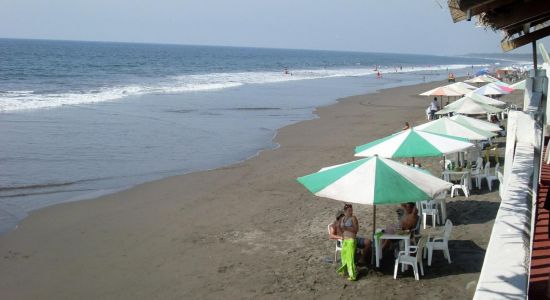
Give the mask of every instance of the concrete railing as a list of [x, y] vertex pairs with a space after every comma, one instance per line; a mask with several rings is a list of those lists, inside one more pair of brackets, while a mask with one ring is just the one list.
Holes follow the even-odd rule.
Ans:
[[526, 299], [528, 291], [529, 269], [531, 237], [531, 225], [533, 206], [532, 189], [536, 139], [535, 124], [534, 118], [528, 113], [516, 111], [511, 111], [508, 118], [506, 152], [504, 172], [504, 179], [501, 205], [497, 214], [478, 283], [474, 299]]

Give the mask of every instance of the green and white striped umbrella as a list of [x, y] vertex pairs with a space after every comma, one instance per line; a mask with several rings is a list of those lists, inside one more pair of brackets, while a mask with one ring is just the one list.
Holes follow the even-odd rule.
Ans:
[[355, 156], [366, 157], [377, 155], [381, 157], [390, 158], [404, 158], [425, 157], [440, 156], [451, 153], [462, 151], [474, 145], [464, 138], [433, 133], [420, 131], [413, 129], [408, 129], [378, 140], [356, 147], [355, 152]]
[[421, 125], [416, 126], [415, 129], [421, 131], [439, 134], [448, 135], [465, 138], [471, 141], [475, 141], [484, 140], [488, 139], [497, 135], [496, 133], [479, 129], [472, 126], [455, 121], [448, 117], [444, 117]]
[[431, 199], [436, 195], [450, 188], [452, 184], [436, 177], [420, 169], [408, 166], [398, 162], [374, 156], [331, 167], [325, 168], [316, 173], [298, 178], [299, 182], [315, 195], [341, 201], [353, 203], [374, 205], [385, 204], [396, 204], [421, 201]]

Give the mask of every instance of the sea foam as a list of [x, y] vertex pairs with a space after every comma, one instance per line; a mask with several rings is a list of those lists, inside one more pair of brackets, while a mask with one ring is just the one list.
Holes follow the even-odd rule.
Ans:
[[[281, 72], [244, 72], [197, 74], [180, 75], [162, 79], [155, 83], [105, 87], [90, 90], [58, 92], [38, 92], [26, 90], [14, 91], [0, 91], [0, 112], [50, 108], [65, 106], [89, 104], [120, 99], [131, 96], [150, 94], [166, 94], [211, 91], [237, 87], [249, 84], [260, 84], [339, 77], [356, 77], [373, 75], [379, 71], [383, 73], [391, 73], [397, 71], [395, 67], [389, 68], [382, 67], [378, 70], [373, 70], [373, 66], [368, 68], [313, 69], [289, 70], [288, 75]], [[450, 65], [407, 67], [398, 71], [404, 73], [463, 69], [473, 65], [454, 64]], [[485, 65], [474, 65], [474, 67], [487, 66]]]

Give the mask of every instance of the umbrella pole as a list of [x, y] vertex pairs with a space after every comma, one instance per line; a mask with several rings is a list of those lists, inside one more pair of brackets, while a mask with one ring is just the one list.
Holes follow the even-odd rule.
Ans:
[[373, 236], [376, 232], [376, 205], [373, 205]]
[[375, 237], [376, 231], [376, 205], [373, 205], [373, 225], [372, 244], [373, 246], [371, 246], [371, 264], [375, 265], [376, 253], [378, 250], [376, 247], [372, 247], [375, 246], [376, 246], [376, 235]]
[[413, 168], [415, 165], [415, 159], [416, 158], [412, 157], [412, 162]]

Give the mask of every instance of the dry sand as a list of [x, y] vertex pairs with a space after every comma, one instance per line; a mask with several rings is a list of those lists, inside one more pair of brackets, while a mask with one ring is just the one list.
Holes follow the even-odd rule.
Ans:
[[[333, 256], [334, 243], [327, 239], [326, 227], [342, 203], [313, 196], [297, 183], [295, 178], [316, 171], [321, 167], [352, 160], [355, 146], [400, 130], [406, 120], [413, 125], [425, 122], [424, 110], [431, 99], [414, 95], [438, 85], [431, 83], [385, 90], [380, 93], [346, 98], [331, 106], [320, 108], [316, 111], [320, 118], [291, 125], [280, 130], [276, 140], [282, 146], [275, 150], [265, 151], [255, 158], [226, 168], [174, 177], [140, 185], [129, 190], [90, 201], [64, 204], [36, 211], [14, 231], [0, 237], [0, 299], [235, 299], [262, 298], [275, 299], [352, 298], [389, 299], [420, 296], [424, 299], [465, 299], [471, 297], [465, 286], [478, 278], [493, 222], [499, 203], [497, 192], [477, 191], [469, 198], [457, 197], [448, 202], [448, 215], [455, 225], [450, 246], [453, 263], [449, 266], [440, 253], [435, 254], [432, 266], [425, 269], [426, 275], [416, 282], [410, 272], [399, 275], [398, 280], [392, 279], [393, 259], [386, 256], [380, 269], [362, 268], [358, 282], [350, 282], [336, 275], [335, 266], [325, 260]], [[366, 235], [372, 231], [372, 207], [355, 206], [355, 211], [361, 223], [360, 235]], [[377, 212], [378, 224], [383, 225], [395, 221], [395, 206], [380, 206]], [[434, 170], [439, 167], [436, 159], [421, 161]]]

